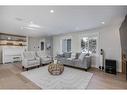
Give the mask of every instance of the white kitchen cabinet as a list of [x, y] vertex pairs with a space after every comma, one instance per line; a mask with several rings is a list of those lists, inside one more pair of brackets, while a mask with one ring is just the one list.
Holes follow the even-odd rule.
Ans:
[[22, 52], [23, 54], [24, 48], [22, 47], [14, 47], [10, 46], [12, 47], [3, 47], [2, 50], [2, 62], [3, 64], [8, 63], [13, 63], [15, 61], [21, 61], [22, 57], [21, 59], [22, 55]]

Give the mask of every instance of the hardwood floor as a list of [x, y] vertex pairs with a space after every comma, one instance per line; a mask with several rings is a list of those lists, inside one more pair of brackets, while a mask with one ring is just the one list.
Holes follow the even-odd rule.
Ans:
[[21, 66], [19, 64], [19, 66], [16, 64], [11, 65], [13, 64], [6, 64], [2, 65], [1, 63], [0, 68], [0, 89], [41, 89], [39, 87], [26, 78], [19, 74], [22, 72]]
[[[0, 64], [0, 89], [40, 89], [37, 85], [32, 82], [20, 74], [22, 71], [21, 65], [19, 64]], [[94, 74], [91, 80], [90, 81], [88, 86], [87, 89], [127, 89], [127, 82], [124, 77], [125, 77], [124, 75], [120, 73], [116, 75], [114, 75], [102, 72], [102, 71], [95, 68], [91, 68], [91, 69], [87, 71], [90, 72], [94, 73]]]
[[121, 73], [119, 73], [116, 75], [106, 73], [98, 69], [94, 68], [91, 69], [87, 72], [91, 72], [94, 73], [94, 74], [89, 84], [87, 89], [127, 89], [127, 81], [125, 79], [125, 75], [124, 75]]

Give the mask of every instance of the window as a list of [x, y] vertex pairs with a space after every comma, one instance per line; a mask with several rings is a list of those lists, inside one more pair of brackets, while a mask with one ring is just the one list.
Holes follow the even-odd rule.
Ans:
[[71, 39], [67, 39], [67, 52], [70, 52], [71, 50]]
[[97, 45], [97, 40], [98, 39], [94, 38], [83, 37], [83, 39], [81, 41], [81, 46], [82, 52], [91, 53], [96, 53]]
[[63, 39], [62, 42], [62, 52], [71, 52], [71, 39]]
[[93, 53], [96, 53], [96, 42], [97, 44], [96, 39], [89, 39], [89, 51]]

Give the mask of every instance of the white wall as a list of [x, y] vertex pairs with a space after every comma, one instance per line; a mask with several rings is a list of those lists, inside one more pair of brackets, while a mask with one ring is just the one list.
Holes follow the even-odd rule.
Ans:
[[[45, 54], [50, 55], [52, 56], [53, 54], [53, 49], [52, 51], [53, 47], [52, 49], [53, 45], [52, 42], [53, 44], [52, 39], [52, 37], [29, 37], [28, 40], [28, 50], [31, 51], [41, 51], [41, 41], [45, 42], [44, 43], [44, 50], [43, 50]], [[51, 45], [51, 49], [47, 50], [46, 48], [46, 44], [49, 43]]]
[[0, 46], [0, 63], [2, 63], [2, 46]]
[[[40, 38], [34, 37], [29, 37], [28, 40], [28, 50], [31, 51], [37, 51], [41, 50], [41, 46], [40, 42], [43, 41], [45, 42], [44, 38], [38, 37]], [[44, 42], [44, 44], [45, 44], [45, 43]], [[45, 50], [45, 47], [44, 48]]]
[[120, 39], [119, 30], [119, 26], [116, 27], [116, 26], [112, 27], [108, 27], [105, 31], [105, 29], [101, 30], [104, 32], [100, 32], [100, 48], [104, 49], [105, 53], [105, 57], [108, 59], [116, 59], [117, 60], [118, 68], [117, 66], [117, 71], [120, 71], [121, 73], [122, 68], [121, 67], [122, 63], [121, 62], [121, 48]]
[[[94, 35], [94, 34], [96, 35], [97, 34], [99, 38], [98, 44], [99, 46], [98, 48], [100, 49], [98, 50], [103, 49], [105, 53], [105, 58], [109, 59], [113, 59], [117, 60], [118, 63], [116, 64], [118, 64], [117, 71], [121, 72], [121, 47], [120, 42], [119, 29], [120, 25], [109, 25], [111, 26], [107, 26], [103, 28], [100, 28], [87, 31], [82, 32], [70, 33], [62, 35], [57, 35], [53, 37], [53, 56], [56, 56], [56, 54], [61, 53], [60, 45], [60, 41], [62, 37], [66, 37], [71, 36], [72, 38], [72, 52], [80, 52], [81, 50], [81, 45], [79, 44], [81, 44], [80, 40], [81, 42], [81, 37], [83, 37], [83, 35]], [[100, 63], [96, 63], [97, 67]]]

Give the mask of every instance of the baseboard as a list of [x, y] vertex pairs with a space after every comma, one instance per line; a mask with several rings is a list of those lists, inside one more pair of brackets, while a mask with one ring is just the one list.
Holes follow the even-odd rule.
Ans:
[[96, 65], [91, 65], [91, 67], [98, 68]]

